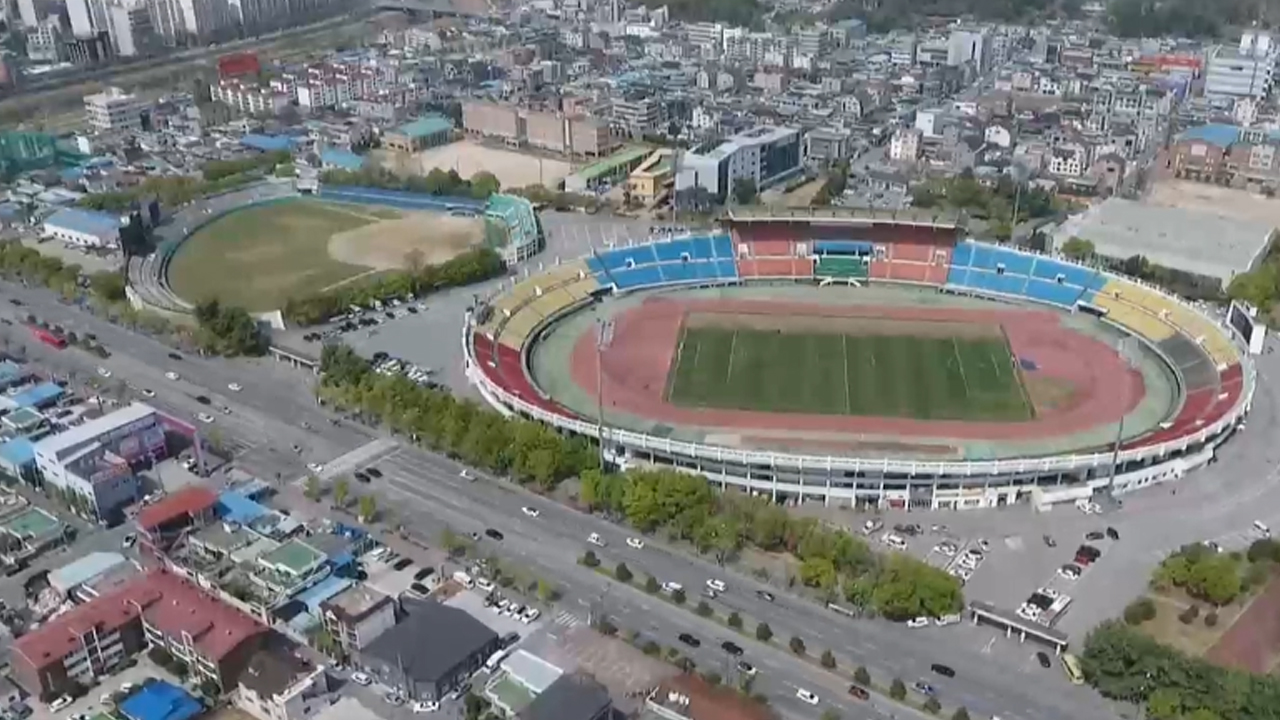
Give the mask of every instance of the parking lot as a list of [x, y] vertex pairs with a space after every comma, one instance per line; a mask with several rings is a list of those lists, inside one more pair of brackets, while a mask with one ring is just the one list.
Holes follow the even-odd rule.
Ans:
[[137, 662], [109, 677], [101, 678], [99, 684], [88, 689], [86, 695], [54, 712], [50, 711], [49, 706], [42, 703], [33, 703], [34, 712], [32, 716], [35, 720], [61, 720], [84, 715], [92, 718], [114, 709], [109, 697], [112, 693], [116, 693], [132, 687], [138, 687], [151, 678], [163, 680], [178, 686], [183, 686], [182, 682], [164, 670], [153, 664], [144, 654], [137, 657]]

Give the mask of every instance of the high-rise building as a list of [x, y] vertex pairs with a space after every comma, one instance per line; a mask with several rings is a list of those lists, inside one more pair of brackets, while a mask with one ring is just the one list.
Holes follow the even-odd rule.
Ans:
[[182, 10], [178, 0], [146, 0], [152, 25], [157, 36], [167, 45], [172, 45], [186, 37], [186, 24], [182, 14]]
[[121, 57], [133, 57], [146, 54], [156, 46], [156, 35], [147, 6], [141, 3], [130, 6], [119, 4], [108, 6], [111, 25], [110, 32], [116, 53]]
[[110, 87], [102, 92], [83, 97], [88, 124], [97, 131], [137, 131], [141, 129], [142, 123], [141, 118], [149, 103], [135, 95], [128, 93], [116, 87]]
[[27, 28], [33, 28], [37, 26], [41, 18], [37, 13], [37, 5], [36, 0], [17, 0], [18, 10], [23, 26]]
[[1269, 95], [1275, 78], [1278, 56], [1278, 47], [1268, 32], [1248, 31], [1243, 34], [1237, 49], [1219, 46], [1210, 51], [1205, 73], [1204, 95], [1208, 97], [1238, 98], [1243, 97], [1262, 99]]

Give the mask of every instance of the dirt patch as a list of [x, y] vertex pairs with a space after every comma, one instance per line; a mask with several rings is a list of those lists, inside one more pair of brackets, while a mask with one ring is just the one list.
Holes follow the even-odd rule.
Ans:
[[1273, 576], [1266, 586], [1240, 614], [1221, 637], [1205, 654], [1206, 659], [1225, 667], [1234, 668], [1261, 675], [1270, 671], [1280, 650], [1280, 576]]
[[839, 315], [826, 316], [812, 313], [802, 315], [738, 313], [694, 312], [686, 317], [685, 326], [691, 328], [737, 329], [855, 336], [868, 335], [971, 339], [994, 338], [1002, 337], [1002, 330], [999, 325], [960, 323], [947, 321], [890, 319], [865, 317], [850, 317]]
[[1276, 200], [1253, 194], [1247, 191], [1185, 180], [1170, 179], [1155, 183], [1149, 195], [1143, 200], [1144, 204], [1161, 207], [1173, 207], [1205, 213], [1221, 217], [1280, 226], [1280, 204]]
[[1075, 385], [1066, 379], [1054, 377], [1036, 376], [1030, 373], [1023, 373], [1023, 385], [1031, 402], [1038, 412], [1051, 411], [1069, 407], [1073, 404], [1078, 393]]
[[378, 222], [335, 234], [329, 239], [328, 250], [331, 257], [341, 262], [384, 270], [402, 269], [413, 263], [428, 265], [442, 263], [480, 244], [484, 236], [484, 219], [457, 217], [434, 213], [409, 213], [397, 219], [386, 220], [370, 217]]

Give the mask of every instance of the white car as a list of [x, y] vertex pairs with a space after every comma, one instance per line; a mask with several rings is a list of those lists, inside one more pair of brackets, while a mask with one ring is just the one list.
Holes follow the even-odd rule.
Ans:
[[634, 537], [631, 537], [626, 540], [628, 546], [633, 549], [638, 550], [642, 549], [646, 546], [642, 539]]
[[244, 389], [240, 384], [232, 382], [228, 385], [228, 389], [234, 392], [240, 392]]
[[465, 469], [459, 472], [459, 477], [470, 480], [474, 478], [469, 471]]
[[74, 701], [70, 696], [64, 695], [53, 701], [49, 706], [49, 712], [57, 712], [67, 707]]
[[171, 381], [176, 381], [180, 380], [179, 374], [173, 371], [169, 371], [164, 374], [166, 378]]
[[372, 680], [371, 677], [364, 673], [360, 672], [355, 672], [351, 677], [352, 682], [361, 686], [368, 686], [372, 684]]
[[726, 591], [726, 585], [723, 581], [716, 579], [708, 579], [706, 582], [706, 586], [710, 589], [718, 593], [722, 593]]
[[501, 598], [496, 604], [492, 606], [493, 612], [502, 613], [510, 605], [510, 601], [505, 598]]
[[961, 614], [950, 614], [935, 619], [935, 626], [942, 627], [960, 623], [962, 619]]
[[536, 518], [540, 516], [540, 511], [534, 508], [527, 506], [522, 507], [522, 512], [527, 516], [532, 518]]
[[819, 701], [818, 696], [812, 692], [802, 688], [797, 688], [796, 693], [796, 697], [810, 705], [817, 705]]
[[531, 607], [526, 610], [522, 615], [520, 619], [524, 624], [528, 624], [538, 619], [540, 615], [540, 609]]
[[434, 701], [416, 701], [413, 706], [413, 712], [416, 714], [422, 714], [434, 712], [439, 709], [439, 703]]
[[207, 413], [201, 412], [196, 417], [202, 422], [207, 424], [214, 422], [215, 418], [211, 415]]
[[97, 367], [97, 374], [104, 378], [108, 378], [112, 377], [112, 373], [107, 369], [103, 367]]
[[682, 591], [684, 587], [680, 584], [675, 582], [667, 581], [662, 584], [661, 588], [664, 593], [673, 594], [678, 591]]
[[1051, 599], [1056, 599], [1059, 597], [1059, 593], [1055, 589], [1046, 587], [1042, 587], [1037, 590], [1038, 593], [1050, 598]]
[[524, 612], [524, 606], [518, 603], [512, 603], [505, 609], [503, 614], [513, 618], [518, 617]]
[[930, 623], [929, 618], [921, 616], [907, 621], [906, 625], [909, 628], [917, 628], [928, 627]]
[[320, 473], [324, 468], [323, 464], [315, 462], [307, 463], [307, 469], [314, 473]]
[[156, 394], [154, 391], [148, 388], [144, 388], [139, 391], [145, 397], [150, 398], [154, 398]]
[[220, 408], [222, 414], [226, 415], [230, 415], [232, 414], [232, 410], [228, 406], [224, 406]]
[[954, 557], [958, 549], [953, 545], [944, 543], [935, 546], [933, 550], [947, 557]]
[[600, 547], [604, 547], [607, 545], [606, 541], [601, 538], [598, 533], [591, 533], [587, 539], [588, 543]]

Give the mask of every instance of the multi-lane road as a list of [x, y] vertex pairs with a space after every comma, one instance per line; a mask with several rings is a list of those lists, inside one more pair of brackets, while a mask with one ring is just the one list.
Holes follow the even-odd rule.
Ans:
[[[976, 715], [1032, 720], [1116, 717], [1118, 710], [1087, 690], [1066, 685], [1059, 672], [1025, 671], [983, 656], [968, 627], [912, 632], [884, 622], [850, 620], [773, 587], [774, 603], [760, 599], [754, 591], [766, 587], [750, 577], [671, 548], [651, 537], [642, 551], [628, 548], [626, 530], [495, 481], [464, 482], [453, 462], [412, 447], [389, 448], [375, 461], [385, 474], [373, 487], [403, 522], [432, 542], [444, 525], [463, 532], [499, 527], [507, 539], [492, 551], [517, 558], [564, 588], [569, 608], [604, 598], [603, 607], [621, 626], [661, 635], [667, 645], [681, 632], [690, 632], [705, 641], [699, 665], [716, 668], [719, 641], [729, 632], [718, 625], [577, 565], [588, 534], [599, 533], [609, 545], [596, 551], [609, 566], [624, 560], [640, 578], [645, 573], [684, 585], [694, 595], [709, 577], [723, 579], [730, 588], [714, 604], [742, 613], [751, 629], [758, 618], [767, 621], [782, 644], [793, 635], [803, 638], [813, 654], [831, 648], [842, 666], [865, 665], [878, 680], [930, 678], [947, 708], [963, 705]], [[115, 379], [156, 391], [152, 404], [186, 418], [201, 410], [194, 397], [200, 393], [233, 410], [230, 415], [217, 415], [213, 426], [244, 453], [236, 462], [264, 476], [298, 477], [306, 461], [326, 462], [369, 443], [376, 433], [347, 423], [336, 426], [312, 398], [309, 377], [269, 360], [170, 359], [171, 349], [58, 303], [45, 291], [5, 286], [0, 294], [21, 299], [36, 315], [79, 332], [93, 332], [115, 354], [104, 362], [76, 350], [54, 351], [26, 341], [32, 358], [61, 372], [91, 373], [97, 364], [110, 368]], [[1272, 356], [1262, 356], [1263, 382], [1247, 430], [1224, 450], [1222, 461], [1180, 483], [1177, 496], [1161, 488], [1132, 498], [1105, 522], [1119, 528], [1124, 538], [1097, 571], [1111, 583], [1093, 583], [1076, 599], [1079, 606], [1100, 617], [1136, 593], [1159, 553], [1178, 544], [1214, 537], [1233, 538], [1255, 517], [1280, 527], [1280, 494], [1273, 491], [1277, 454], [1268, 443], [1275, 430], [1277, 401], [1266, 378], [1277, 365]], [[876, 711], [847, 698], [845, 683], [778, 648], [743, 638], [748, 660], [762, 669], [760, 685], [789, 716], [812, 717], [834, 704], [846, 718], [877, 717]], [[1035, 532], [1079, 521], [1067, 512], [1038, 516], [1007, 510], [1001, 513], [951, 515], [952, 524], [988, 523], [993, 537], [1004, 522]], [[817, 692], [823, 701], [816, 709], [794, 698], [796, 686]], [[937, 661], [958, 669], [954, 679], [931, 676], [929, 666]], [[0, 315], [21, 316], [28, 310], [4, 304]], [[20, 327], [4, 327], [14, 343], [24, 341]], [[527, 518], [520, 510], [524, 505], [539, 508], [539, 518]], [[180, 373], [181, 381], [165, 380], [168, 369]], [[244, 387], [239, 393], [227, 389], [234, 382]], [[304, 450], [299, 457], [290, 449], [295, 443]]]

